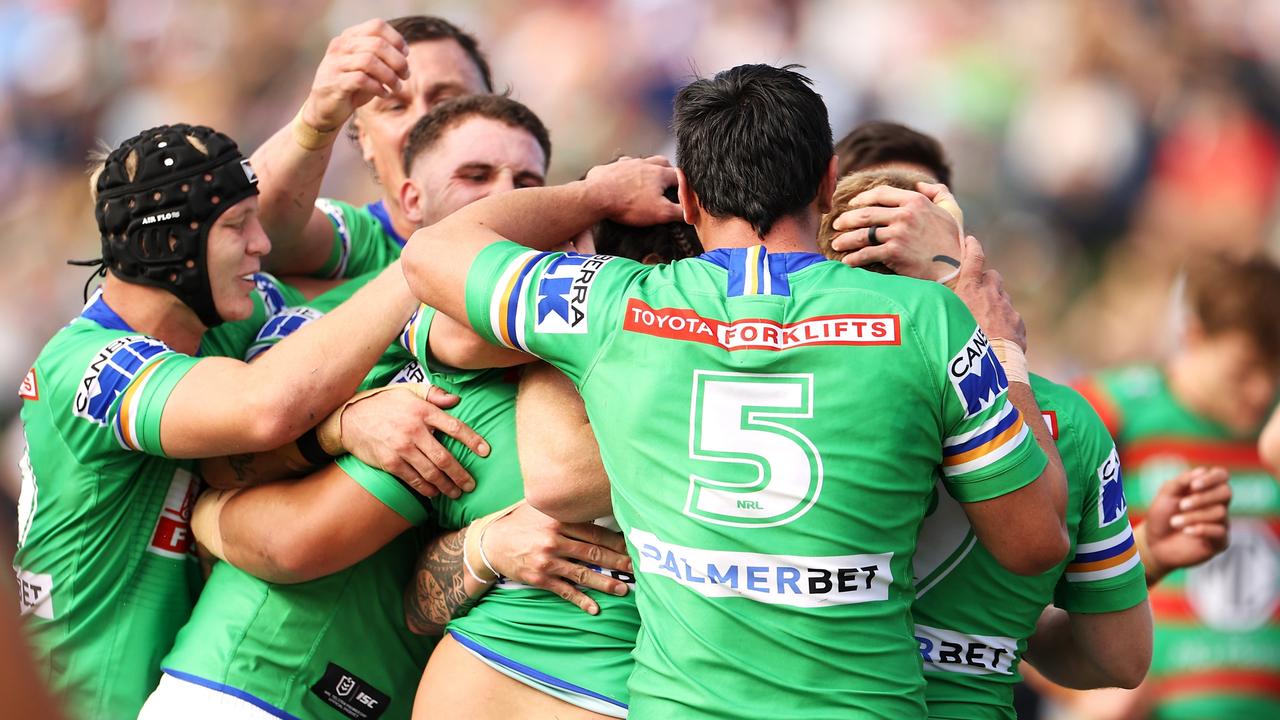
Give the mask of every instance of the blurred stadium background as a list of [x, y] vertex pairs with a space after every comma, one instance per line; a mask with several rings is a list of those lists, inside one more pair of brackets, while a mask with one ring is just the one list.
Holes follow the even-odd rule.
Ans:
[[[1102, 365], [1156, 358], [1175, 342], [1177, 269], [1206, 251], [1275, 252], [1280, 246], [1276, 209], [1280, 168], [1280, 3], [1273, 0], [914, 0], [910, 2], [819, 0], [496, 0], [492, 2], [380, 0], [0, 0], [0, 248], [5, 277], [0, 286], [0, 376], [15, 389], [43, 342], [78, 310], [87, 269], [65, 266], [65, 259], [96, 257], [98, 244], [84, 173], [86, 153], [101, 140], [113, 145], [147, 126], [182, 121], [212, 125], [236, 137], [247, 154], [297, 111], [329, 39], [347, 26], [376, 15], [440, 14], [476, 34], [492, 62], [496, 81], [545, 119], [553, 138], [552, 182], [570, 179], [617, 154], [671, 153], [667, 125], [673, 92], [696, 73], [710, 73], [743, 62], [802, 63], [829, 105], [837, 139], [860, 120], [879, 118], [900, 121], [941, 138], [955, 166], [955, 185], [971, 230], [986, 242], [1030, 328], [1032, 368], [1061, 381]], [[349, 143], [342, 142], [326, 179], [325, 194], [360, 202], [375, 198], [368, 172]], [[17, 495], [18, 396], [0, 393], [0, 426], [8, 427], [0, 453], [0, 497]], [[0, 512], [0, 547], [11, 543], [12, 512]]]

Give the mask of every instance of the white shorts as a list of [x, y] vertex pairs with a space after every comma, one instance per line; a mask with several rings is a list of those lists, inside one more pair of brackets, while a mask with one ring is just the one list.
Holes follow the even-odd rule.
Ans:
[[171, 720], [176, 717], [185, 720], [297, 720], [292, 716], [242, 692], [238, 697], [232, 688], [222, 690], [207, 686], [171, 675], [165, 672], [157, 688], [149, 697], [138, 715], [138, 720]]

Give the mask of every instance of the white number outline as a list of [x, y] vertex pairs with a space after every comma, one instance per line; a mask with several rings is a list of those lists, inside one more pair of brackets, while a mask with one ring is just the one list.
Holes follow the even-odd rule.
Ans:
[[[769, 421], [762, 418], [785, 418], [808, 419], [813, 417], [814, 377], [812, 373], [749, 373], [694, 370], [691, 399], [689, 456], [692, 460], [753, 465], [757, 469], [758, 478], [750, 484], [722, 482], [690, 472], [690, 484], [683, 513], [700, 521], [719, 525], [749, 528], [775, 527], [793, 522], [811, 509], [821, 495], [824, 473], [821, 455], [813, 442], [801, 432], [782, 423]], [[766, 469], [767, 458], [748, 449], [736, 452], [744, 458], [725, 457], [728, 451], [715, 451], [721, 455], [709, 455], [699, 451], [699, 420], [706, 382], [715, 378], [723, 382], [797, 384], [802, 385], [800, 407], [793, 410], [785, 410], [778, 407], [738, 405], [738, 429], [766, 432], [791, 440], [804, 451], [810, 461], [808, 485], [804, 499], [784, 512], [761, 518], [736, 517], [715, 513], [699, 508], [699, 498], [703, 490], [718, 490], [740, 493], [747, 497], [765, 491], [775, 480]]]

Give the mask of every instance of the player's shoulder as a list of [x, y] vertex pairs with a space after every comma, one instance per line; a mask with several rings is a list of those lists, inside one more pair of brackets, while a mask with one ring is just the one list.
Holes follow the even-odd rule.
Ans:
[[1036, 400], [1055, 440], [1060, 443], [1066, 440], [1079, 440], [1084, 433], [1089, 437], [1109, 437], [1104, 422], [1087, 399], [1075, 388], [1033, 373], [1030, 377], [1032, 390]]

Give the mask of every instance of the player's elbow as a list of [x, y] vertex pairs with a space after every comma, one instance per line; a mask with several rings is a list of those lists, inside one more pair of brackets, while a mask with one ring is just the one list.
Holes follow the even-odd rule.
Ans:
[[307, 537], [306, 533], [278, 533], [275, 542], [268, 544], [265, 561], [273, 576], [269, 581], [280, 584], [293, 584], [311, 581], [329, 574], [336, 569], [328, 567], [328, 561], [323, 552], [318, 549], [325, 545], [317, 539]]
[[248, 399], [243, 416], [242, 428], [244, 445], [240, 452], [266, 452], [283, 446], [296, 440], [306, 428], [301, 418], [306, 415], [306, 411], [297, 412], [298, 397], [288, 397], [272, 392], [261, 392]]
[[416, 230], [407, 242], [401, 255], [401, 265], [410, 291], [420, 300], [435, 307], [430, 290], [440, 283], [433, 273], [438, 263], [431, 262], [432, 258], [438, 251], [438, 233], [435, 225]]

